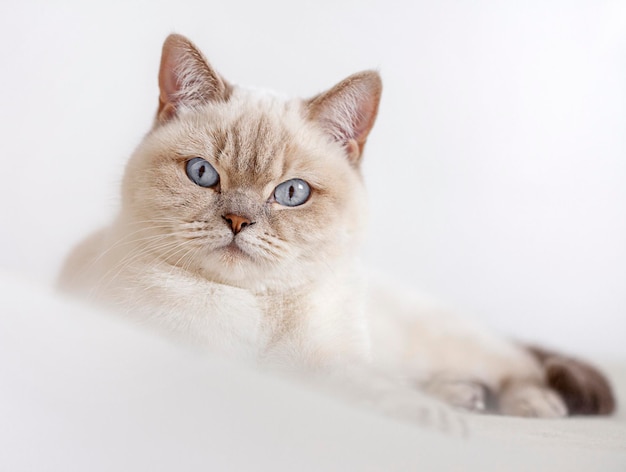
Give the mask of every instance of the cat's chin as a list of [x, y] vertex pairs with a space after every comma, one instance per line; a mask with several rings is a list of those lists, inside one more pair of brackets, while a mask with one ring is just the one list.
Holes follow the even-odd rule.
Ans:
[[244, 259], [252, 261], [252, 256], [247, 252], [234, 240], [232, 242], [223, 247], [219, 249], [220, 255], [222, 260], [227, 264], [231, 262], [239, 264], [241, 263], [241, 259]]
[[258, 279], [263, 279], [269, 269], [266, 265], [261, 263], [251, 254], [234, 241], [224, 246], [212, 250], [202, 262], [200, 269], [201, 274], [206, 278], [212, 281], [237, 286], [243, 288], [247, 288], [258, 283]]

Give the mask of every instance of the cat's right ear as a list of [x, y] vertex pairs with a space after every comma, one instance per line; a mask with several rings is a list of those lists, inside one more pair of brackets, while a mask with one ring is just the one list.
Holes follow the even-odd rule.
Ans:
[[212, 68], [197, 47], [189, 40], [182, 35], [172, 34], [166, 38], [163, 46], [159, 74], [159, 86], [160, 90], [157, 123], [165, 123], [175, 116], [182, 108], [194, 108], [212, 101], [226, 101], [231, 94], [231, 86], [220, 77]]

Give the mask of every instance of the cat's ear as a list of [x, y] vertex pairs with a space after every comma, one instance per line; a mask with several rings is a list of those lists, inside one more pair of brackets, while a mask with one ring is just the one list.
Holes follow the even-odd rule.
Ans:
[[176, 34], [171, 34], [166, 39], [163, 45], [159, 74], [159, 84], [160, 92], [157, 122], [164, 123], [173, 117], [182, 108], [193, 108], [207, 103], [211, 101], [227, 100], [231, 92], [231, 86], [220, 77], [212, 68], [202, 54], [193, 43], [183, 36]]
[[368, 135], [375, 122], [382, 90], [382, 81], [377, 71], [365, 71], [353, 75], [345, 79], [331, 89], [307, 101], [306, 106], [309, 119], [315, 121], [335, 140], [342, 144], [350, 161], [355, 165], [359, 162]]

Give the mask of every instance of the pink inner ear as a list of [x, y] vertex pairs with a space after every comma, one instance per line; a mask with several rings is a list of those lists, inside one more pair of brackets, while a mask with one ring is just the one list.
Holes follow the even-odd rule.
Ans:
[[350, 76], [327, 92], [314, 98], [309, 104], [311, 118], [319, 122], [326, 131], [336, 140], [343, 144], [349, 159], [356, 162], [361, 154], [368, 135], [374, 123], [377, 113], [382, 87], [379, 75], [371, 70]]
[[373, 108], [367, 101], [360, 102], [349, 95], [345, 97], [338, 94], [322, 106], [318, 119], [336, 140], [344, 142], [351, 140], [355, 140], [360, 143], [366, 137], [370, 127], [369, 124]]

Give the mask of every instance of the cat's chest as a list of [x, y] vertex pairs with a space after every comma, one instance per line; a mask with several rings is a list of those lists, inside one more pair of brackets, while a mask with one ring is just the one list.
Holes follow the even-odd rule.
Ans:
[[264, 345], [260, 353], [262, 359], [272, 363], [301, 365], [312, 367], [341, 363], [347, 357], [363, 359], [369, 357], [369, 341], [360, 301], [355, 295], [340, 284], [317, 284], [281, 292], [257, 296], [257, 302], [262, 314], [261, 332]]
[[367, 355], [369, 346], [359, 302], [351, 291], [337, 283], [317, 284], [288, 290], [257, 292], [215, 282], [173, 268], [163, 271], [161, 266], [148, 266], [128, 272], [124, 278], [119, 278], [116, 293], [121, 295], [128, 314], [161, 327], [173, 334], [205, 345], [212, 350], [229, 356], [282, 364], [317, 365], [329, 363], [340, 357]]

